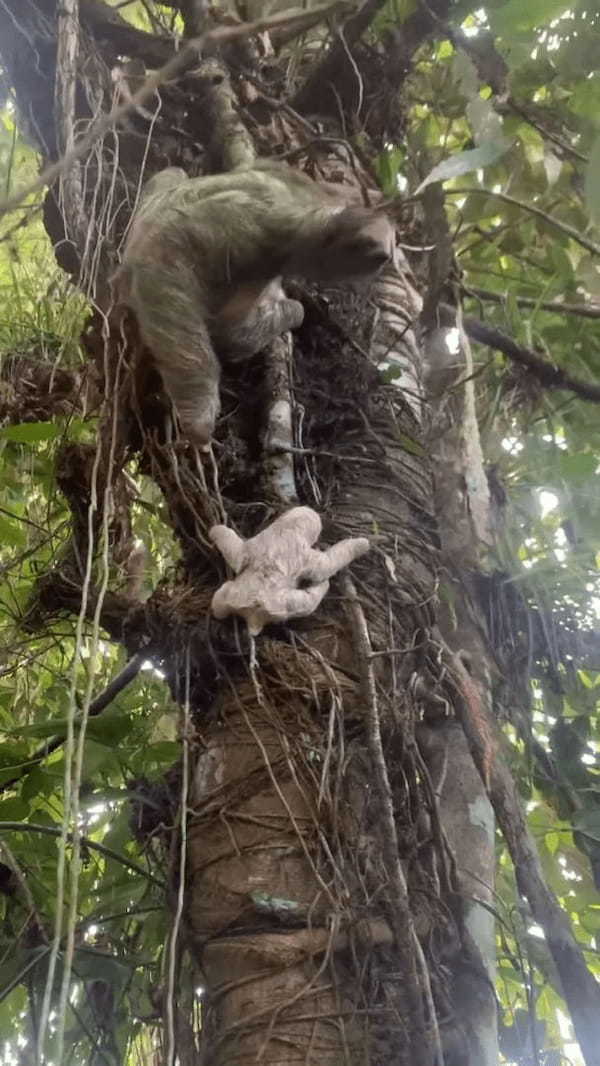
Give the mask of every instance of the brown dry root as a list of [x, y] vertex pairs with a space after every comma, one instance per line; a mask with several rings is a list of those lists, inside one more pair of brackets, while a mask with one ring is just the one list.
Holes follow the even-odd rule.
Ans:
[[0, 420], [13, 424], [37, 421], [48, 421], [55, 417], [84, 413], [91, 391], [89, 377], [74, 370], [66, 369], [28, 355], [15, 354], [3, 359], [0, 371]]

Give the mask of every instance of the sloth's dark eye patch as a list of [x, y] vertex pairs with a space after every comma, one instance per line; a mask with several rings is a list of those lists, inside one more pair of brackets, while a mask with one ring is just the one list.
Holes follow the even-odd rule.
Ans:
[[356, 253], [367, 254], [370, 247], [374, 246], [371, 240], [358, 239], [347, 242], [345, 245], [345, 250], [350, 253]]
[[298, 578], [296, 584], [296, 588], [304, 590], [310, 588], [314, 583], [310, 577], [303, 576]]

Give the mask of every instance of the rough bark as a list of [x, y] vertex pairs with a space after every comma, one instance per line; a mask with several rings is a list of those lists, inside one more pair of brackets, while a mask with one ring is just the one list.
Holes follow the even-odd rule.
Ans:
[[[108, 490], [115, 495], [125, 456], [138, 452], [141, 469], [153, 476], [163, 492], [182, 551], [182, 584], [174, 599], [160, 589], [144, 606], [91, 592], [87, 611], [99, 609], [104, 622], [133, 652], [145, 647], [160, 660], [176, 698], [189, 702], [197, 728], [198, 762], [188, 797], [185, 915], [190, 947], [203, 970], [206, 988], [203, 1036], [210, 1059], [279, 1062], [309, 1055], [332, 1062], [373, 1060], [398, 1063], [447, 1064], [464, 1060], [465, 1033], [454, 1023], [446, 974], [435, 967], [431, 944], [442, 944], [450, 971], [464, 952], [460, 909], [442, 845], [420, 813], [436, 803], [420, 779], [414, 729], [420, 703], [412, 681], [423, 669], [441, 684], [431, 633], [436, 560], [429, 471], [419, 447], [418, 350], [412, 329], [420, 307], [407, 267], [345, 304], [344, 327], [331, 316], [342, 294], [330, 293], [329, 305], [307, 298], [307, 316], [294, 348], [291, 395], [297, 497], [327, 515], [326, 540], [367, 533], [374, 546], [371, 558], [352, 564], [361, 626], [351, 623], [338, 582], [317, 615], [293, 628], [281, 628], [251, 648], [236, 627], [210, 624], [207, 641], [207, 608], [221, 569], [206, 534], [217, 518], [234, 524], [243, 536], [252, 536], [281, 505], [277, 489], [251, 475], [250, 457], [259, 457], [264, 390], [261, 362], [226, 377], [224, 392], [231, 397], [222, 425], [218, 469], [175, 451], [160, 435], [164, 415], [146, 378], [127, 375], [122, 333], [92, 325], [85, 340], [105, 389], [97, 467], [83, 454], [70, 454], [61, 482], [73, 512], [73, 551], [39, 586], [29, 625], [58, 610], [79, 608], [76, 559], [87, 554], [88, 508]], [[7, 42], [18, 99], [27, 105], [52, 82], [55, 47], [50, 26], [29, 23], [29, 47], [43, 45], [46, 64], [34, 70], [32, 87], [18, 79], [25, 57], [27, 35]], [[165, 138], [153, 137], [150, 160], [183, 163], [182, 137], [170, 157], [162, 146], [177, 113], [177, 87], [168, 87], [162, 98]], [[125, 201], [134, 201], [141, 156], [132, 130], [132, 155], [121, 154]], [[374, 364], [392, 358], [410, 398], [380, 379]], [[47, 159], [56, 155], [52, 116], [46, 111]], [[57, 240], [64, 234], [59, 213], [46, 212], [48, 227]], [[203, 144], [212, 150], [219, 111], [212, 127], [202, 129]], [[126, 212], [103, 239], [114, 244], [126, 221]], [[127, 521], [118, 520], [114, 538], [128, 544]], [[128, 324], [124, 336], [140, 352], [134, 325]], [[77, 274], [85, 263], [85, 247], [75, 247]], [[96, 505], [93, 534], [99, 529], [103, 505]], [[143, 130], [149, 120], [135, 113], [131, 121]], [[78, 118], [87, 106], [78, 96]]]
[[[460, 1066], [492, 1063], [493, 1001], [474, 943], [482, 934], [464, 899], [493, 867], [488, 810], [455, 723], [434, 721], [456, 698], [444, 665], [436, 623], [436, 596], [440, 571], [431, 465], [423, 446], [419, 348], [414, 330], [422, 306], [410, 271], [401, 258], [398, 272], [386, 274], [370, 292], [302, 292], [307, 316], [290, 352], [282, 349], [223, 374], [224, 409], [213, 459], [174, 446], [168, 432], [168, 407], [133, 320], [92, 319], [84, 339], [104, 397], [100, 412], [98, 462], [80, 448], [63, 457], [60, 483], [74, 517], [71, 550], [41, 582], [27, 622], [34, 628], [62, 610], [80, 610], [82, 576], [75, 563], [87, 553], [89, 529], [96, 538], [107, 499], [112, 504], [111, 548], [114, 558], [131, 548], [130, 509], [122, 467], [131, 458], [159, 485], [182, 555], [176, 583], [156, 589], [144, 605], [124, 592], [91, 590], [87, 603], [114, 639], [159, 661], [173, 694], [187, 712], [185, 742], [193, 725], [194, 773], [179, 797], [181, 833], [171, 839], [177, 857], [169, 874], [186, 945], [204, 974], [203, 1061], [286, 1063], [295, 1061]], [[168, 163], [196, 171], [215, 158], [215, 139], [235, 157], [241, 112], [262, 151], [306, 143], [306, 120], [283, 107], [258, 126], [251, 108], [225, 93], [206, 107], [212, 89], [194, 71], [164, 86], [150, 114], [132, 109], [128, 128], [98, 144], [86, 164], [96, 176], [82, 203], [106, 256], [85, 275], [102, 294], [143, 175]], [[350, 536], [369, 537], [373, 550], [352, 565], [352, 586], [335, 580], [319, 611], [303, 622], [273, 628], [253, 643], [238, 623], [211, 621], [208, 604], [225, 571], [207, 535], [214, 523], [232, 525], [246, 539], [258, 533], [295, 497], [324, 515], [326, 544]], [[44, 158], [55, 159], [59, 143], [51, 107], [57, 54], [52, 0], [22, 5], [7, 0], [0, 9], [1, 51], [22, 112], [42, 118]], [[76, 119], [90, 121], [94, 106], [107, 111], [113, 89], [106, 70], [118, 57], [141, 57], [150, 66], [165, 43], [131, 31], [98, 0], [81, 0], [81, 16], [90, 38], [80, 38]], [[45, 220], [62, 266], [77, 277], [90, 266], [84, 241], [76, 237], [65, 252], [65, 226], [56, 198], [48, 197]], [[441, 749], [469, 783], [468, 793], [435, 769], [440, 743], [430, 759], [426, 731], [444, 735]], [[419, 11], [410, 21], [413, 49], [446, 10], [440, 4], [433, 15]], [[165, 1011], [168, 1054], [172, 1059], [178, 1043], [177, 1006], [171, 994]], [[440, 802], [471, 811], [470, 823], [440, 816]], [[479, 469], [475, 501], [480, 535], [486, 524]], [[365, 5], [354, 28], [358, 39], [377, 5]], [[339, 174], [340, 164], [322, 156], [322, 174]], [[384, 363], [397, 374], [389, 385], [379, 370]], [[465, 843], [481, 855], [474, 870]], [[101, 54], [107, 66], [83, 64]], [[357, 180], [351, 167], [343, 167], [345, 181]]]
[[[473, 392], [464, 347], [452, 355], [446, 344], [446, 330], [436, 330], [429, 336], [426, 351], [427, 387], [431, 405], [430, 442], [435, 464], [435, 498], [445, 570], [446, 594], [439, 613], [439, 626], [445, 641], [455, 652], [466, 652], [474, 665], [484, 699], [489, 698], [490, 666], [487, 648], [481, 638], [481, 628], [462, 576], [479, 568], [481, 547], [490, 541], [489, 492], [482, 461]], [[494, 904], [494, 879], [495, 825], [493, 812], [461, 728], [438, 713], [430, 721], [425, 737], [421, 734], [425, 758], [438, 785], [442, 823], [452, 849], [465, 902], [465, 923], [482, 957], [484, 972], [472, 977], [457, 994], [457, 1011], [471, 1014], [473, 994], [479, 1007], [475, 1014], [482, 1058], [469, 1060], [469, 1066], [494, 1066], [498, 1054], [495, 1039], [495, 1004], [492, 992], [495, 973], [495, 928], [491, 909]], [[461, 389], [456, 382], [468, 378]]]

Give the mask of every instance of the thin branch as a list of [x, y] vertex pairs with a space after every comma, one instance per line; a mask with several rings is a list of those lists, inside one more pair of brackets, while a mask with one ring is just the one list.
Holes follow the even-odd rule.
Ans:
[[[116, 104], [106, 113], [90, 125], [87, 131], [64, 156], [44, 169], [39, 177], [0, 203], [0, 218], [17, 207], [27, 198], [45, 186], [51, 186], [59, 176], [69, 169], [76, 160], [80, 158], [106, 133], [129, 114], [144, 104], [161, 85], [181, 72], [197, 58], [200, 49], [204, 50], [208, 44], [222, 44], [239, 38], [252, 36], [275, 27], [290, 25], [294, 26], [305, 21], [306, 16], [304, 12], [292, 14], [283, 13], [278, 15], [232, 26], [218, 27], [190, 41], [163, 66], [149, 75], [139, 89], [122, 103]], [[339, 8], [339, 0], [312, 11], [319, 11], [324, 19]]]
[[[87, 717], [95, 717], [101, 714], [105, 709], [117, 696], [137, 675], [143, 663], [147, 658], [147, 654], [139, 653], [132, 657], [122, 670], [113, 678], [104, 690], [90, 705]], [[19, 770], [12, 778], [0, 784], [0, 794], [6, 791], [29, 773], [50, 754], [62, 746], [65, 740], [65, 736], [56, 736], [46, 741]]]
[[[465, 316], [462, 320], [463, 329], [472, 340], [500, 351], [518, 364], [527, 368], [546, 388], [570, 390], [582, 399], [591, 402], [600, 403], [600, 384], [584, 381], [571, 375], [566, 371], [544, 359], [534, 351], [520, 345], [512, 338], [495, 327], [491, 327], [475, 317]], [[447, 315], [454, 326], [456, 320], [456, 312], [450, 305], [440, 304], [439, 309], [443, 318]]]
[[[530, 297], [511, 297], [518, 306], [523, 307], [543, 310], [559, 314], [572, 315], [595, 320], [600, 318], [600, 304], [586, 303], [576, 304], [564, 303], [557, 301], [539, 301]], [[477, 299], [502, 305], [506, 305], [506, 297], [502, 294], [489, 290], [469, 287], [462, 288], [463, 295], [476, 297]]]
[[[126, 856], [110, 848], [83, 835], [79, 835], [81, 846], [97, 852], [119, 863], [145, 878], [145, 879], [163, 889], [165, 888], [165, 883], [156, 877], [143, 867]], [[0, 821], [0, 834], [10, 831], [39, 833], [56, 837], [62, 837], [62, 828], [20, 821]], [[66, 840], [71, 841], [73, 834], [68, 832]]]
[[568, 916], [545, 881], [540, 860], [513, 777], [502, 753], [497, 726], [486, 705], [479, 687], [457, 656], [452, 655], [450, 670], [456, 685], [455, 708], [512, 859], [520, 895], [528, 900], [534, 920], [542, 927], [560, 978], [564, 997], [570, 1012], [576, 1035], [587, 1066], [600, 1066], [600, 986], [586, 964], [582, 948], [574, 937]]
[[207, 0], [179, 0], [179, 6], [184, 22], [184, 36], [188, 38], [192, 38], [200, 36], [205, 30], [210, 17]]
[[11, 978], [5, 986], [0, 990], [0, 1003], [2, 1003], [13, 990], [23, 983], [26, 977], [42, 960], [45, 956], [49, 954], [50, 949], [47, 945], [36, 949], [34, 955]]
[[[72, 150], [75, 140], [74, 130], [76, 113], [75, 106], [77, 83], [77, 68], [79, 52], [79, 35], [80, 21], [78, 0], [63, 0], [58, 9], [57, 44], [55, 90], [55, 106], [57, 130], [57, 141], [59, 152], [68, 153]], [[83, 194], [80, 162], [75, 162], [72, 167], [65, 170], [61, 179], [61, 211], [66, 224], [66, 235], [71, 238], [80, 257], [84, 257], [86, 228], [84, 224]]]
[[[407, 884], [400, 861], [392, 792], [382, 742], [376, 686], [372, 663], [372, 646], [365, 616], [353, 581], [345, 574], [342, 580], [342, 588], [349, 605], [349, 612], [365, 704], [366, 732], [374, 783], [378, 801], [383, 860], [392, 898], [390, 920], [396, 943], [396, 949], [403, 961], [407, 1002], [410, 1006], [414, 1050], [420, 1041], [420, 1058], [423, 1063], [443, 1064], [440, 1038], [430, 993], [425, 978], [427, 972], [422, 955], [416, 947], [417, 939], [410, 912]], [[423, 1001], [429, 1003], [428, 1027], [424, 1018]]]
[[325, 88], [330, 89], [339, 79], [339, 70], [350, 65], [349, 52], [368, 27], [379, 10], [383, 6], [384, 0], [366, 0], [357, 12], [342, 25], [343, 35], [328, 49], [320, 63], [316, 65], [307, 81], [298, 92], [293, 102], [294, 109], [305, 112], [316, 97], [321, 99]]
[[584, 163], [589, 163], [588, 157], [579, 151], [558, 134], [544, 126], [527, 110], [525, 106], [517, 102], [513, 97], [509, 97], [506, 106], [511, 109], [537, 130], [542, 136], [547, 138], [553, 142], [566, 154]]
[[460, 187], [462, 188], [445, 189], [445, 195], [478, 195], [495, 197], [503, 202], [519, 208], [539, 218], [551, 226], [565, 234], [595, 255], [600, 256], [600, 245], [588, 238], [579, 231], [530, 203], [524, 202], [503, 193], [476, 187]]
[[160, 36], [138, 28], [121, 16], [117, 7], [112, 7], [101, 0], [80, 0], [82, 26], [91, 36], [108, 47], [115, 59], [119, 55], [125, 55], [131, 58], [140, 57], [147, 64], [154, 68], [161, 66], [173, 52], [174, 44], [173, 38], [165, 34]]
[[58, 13], [56, 74], [55, 95], [55, 107], [57, 116], [58, 138], [59, 150], [64, 153], [70, 150], [74, 143], [75, 105], [77, 74], [77, 62], [79, 51], [79, 17], [78, 0], [63, 0]]

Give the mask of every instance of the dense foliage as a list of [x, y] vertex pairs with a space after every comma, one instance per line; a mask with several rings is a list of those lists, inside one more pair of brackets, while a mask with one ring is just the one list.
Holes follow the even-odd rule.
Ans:
[[[404, 87], [398, 138], [375, 161], [386, 193], [399, 189], [408, 211], [417, 210], [412, 195], [429, 176], [444, 182], [449, 232], [455, 255], [450, 292], [464, 298], [465, 314], [477, 315], [543, 361], [558, 365], [584, 384], [600, 381], [600, 74], [600, 15], [583, 1], [511, 0], [474, 11], [464, 1], [422, 46]], [[548, 388], [534, 372], [497, 350], [474, 345], [479, 424], [497, 515], [497, 551], [489, 557], [480, 596], [496, 639], [496, 703], [548, 880], [569, 914], [591, 970], [600, 976], [600, 717], [600, 407], [580, 390]], [[21, 1051], [44, 1005], [35, 962], [51, 952], [57, 895], [56, 861], [65, 779], [65, 744], [32, 765], [28, 762], [48, 739], [62, 736], [76, 750], [79, 734], [67, 737], [67, 712], [87, 692], [99, 694], [122, 664], [98, 626], [77, 630], [69, 617], [32, 635], [25, 624], [33, 586], [66, 545], [68, 508], [53, 473], [57, 448], [66, 441], [94, 441], [95, 420], [66, 396], [62, 416], [45, 417], [40, 371], [71, 370], [75, 383], [84, 358], [78, 344], [87, 306], [56, 268], [35, 195], [0, 222], [0, 291], [2, 296], [0, 414], [22, 402], [23, 417], [0, 428], [0, 736], [0, 1035], [10, 1034], [0, 1060], [8, 1066], [32, 1061]], [[67, 866], [64, 905], [76, 915], [73, 969], [76, 985], [67, 1016], [69, 1063], [147, 1062], [161, 1005], [152, 998], [167, 967], [168, 920], [151, 838], [141, 851], [135, 836], [135, 783], [143, 776], [159, 784], [178, 757], [177, 715], [157, 671], [147, 668], [102, 714], [88, 722], [82, 757], [80, 815], [84, 839], [81, 868]], [[515, 894], [509, 860], [499, 839], [497, 884], [498, 978], [504, 1061], [537, 1066], [579, 1061], [553, 970], [542, 939]], [[135, 473], [134, 533], [148, 550], [144, 581], [148, 589], [170, 574], [175, 562], [167, 515], [153, 482]], [[0, 123], [0, 180], [6, 194], [27, 184], [36, 174], [36, 158], [7, 94]], [[417, 4], [389, 0], [371, 28], [372, 43], [393, 42]], [[175, 26], [173, 10], [131, 2], [120, 13], [142, 29]], [[184, 974], [190, 1017], [199, 1010], [193, 973]], [[110, 573], [111, 588], [122, 578]]]

